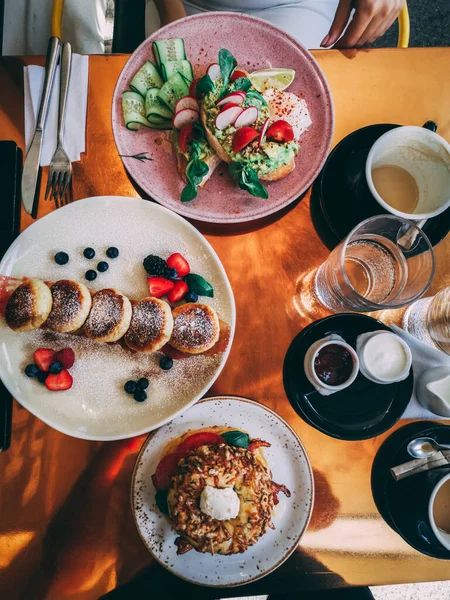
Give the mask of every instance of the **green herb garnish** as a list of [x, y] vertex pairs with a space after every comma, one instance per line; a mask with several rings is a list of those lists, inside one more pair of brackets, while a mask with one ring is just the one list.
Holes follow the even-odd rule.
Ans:
[[205, 280], [202, 276], [196, 274], [190, 273], [184, 277], [184, 281], [188, 284], [189, 290], [194, 292], [200, 296], [214, 297], [214, 290], [210, 283]]
[[181, 202], [188, 202], [194, 199], [198, 193], [198, 187], [202, 182], [204, 177], [209, 171], [209, 167], [204, 161], [200, 160], [202, 150], [201, 146], [205, 138], [205, 133], [202, 126], [198, 123], [195, 123], [193, 127], [193, 139], [189, 145], [189, 153], [190, 159], [186, 167], [186, 177], [188, 182], [182, 191], [180, 198]]
[[267, 106], [267, 103], [263, 96], [256, 90], [254, 89], [250, 89], [247, 91], [246, 98], [246, 104], [250, 104], [254, 106], [253, 101], [256, 101], [256, 106], [261, 105]]
[[234, 91], [243, 91], [247, 92], [252, 86], [251, 80], [246, 77], [240, 77], [232, 83], [232, 87]]
[[169, 513], [168, 507], [167, 498], [168, 493], [167, 490], [158, 490], [156, 493], [155, 497], [155, 501], [157, 505], [157, 506], [161, 511], [164, 515]]
[[228, 445], [238, 447], [244, 448], [248, 448], [250, 439], [247, 433], [239, 431], [229, 431], [222, 434], [221, 435], [224, 439]]
[[196, 93], [201, 93], [206, 94], [214, 90], [214, 83], [211, 78], [208, 74], [205, 74], [198, 82], [195, 89]]
[[233, 71], [237, 65], [237, 62], [233, 55], [226, 49], [221, 49], [218, 54], [219, 60], [219, 64], [222, 78], [223, 82], [223, 87], [222, 92], [224, 92], [229, 83], [231, 75]]
[[243, 162], [233, 162], [229, 164], [228, 169], [230, 175], [237, 183], [240, 188], [248, 192], [255, 197], [260, 197], [264, 199], [268, 199], [268, 191], [261, 183], [255, 170]]

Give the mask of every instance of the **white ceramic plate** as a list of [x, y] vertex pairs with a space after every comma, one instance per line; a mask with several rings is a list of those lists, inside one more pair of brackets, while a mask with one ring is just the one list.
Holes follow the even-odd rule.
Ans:
[[[270, 409], [258, 403], [247, 399], [227, 396], [203, 400], [166, 426], [149, 436], [143, 446], [137, 459], [133, 475], [131, 495], [133, 512], [137, 528], [146, 546], [157, 561], [174, 574], [190, 582], [210, 587], [230, 587], [249, 583], [267, 575], [278, 567], [293, 553], [308, 525], [312, 511], [314, 492], [312, 469], [306, 452], [298, 436], [284, 420]], [[167, 518], [160, 512], [155, 503], [155, 490], [151, 479], [166, 443], [192, 429], [199, 429], [216, 425], [243, 428], [253, 437], [262, 439], [271, 443], [271, 447], [263, 449], [275, 482], [286, 485], [291, 492], [291, 498], [286, 498], [281, 492], [273, 519], [276, 529], [268, 531], [257, 543], [242, 554], [227, 556], [202, 554], [193, 550], [181, 556], [177, 556], [174, 542], [177, 536]]]
[[[195, 228], [182, 218], [161, 206], [140, 199], [109, 196], [80, 200], [53, 212], [26, 229], [10, 247], [0, 264], [0, 274], [16, 277], [36, 277], [49, 281], [71, 279], [86, 283], [91, 290], [114, 287], [134, 300], [148, 296], [146, 274], [141, 262], [149, 253], [167, 258], [172, 252], [181, 252], [189, 261], [192, 272], [200, 274], [214, 286], [215, 295], [213, 299], [201, 297], [201, 301], [210, 304], [230, 327], [230, 338], [225, 351], [212, 356], [199, 355], [176, 361], [170, 372], [159, 369], [160, 353], [148, 355], [125, 351], [120, 345], [99, 344], [77, 336], [54, 334], [40, 330], [29, 333], [13, 333], [0, 317], [0, 377], [10, 392], [24, 407], [51, 426], [69, 435], [90, 440], [109, 440], [126, 438], [148, 432], [168, 422], [198, 400], [211, 386], [223, 368], [233, 339], [235, 323], [235, 304], [228, 278], [213, 248]], [[42, 346], [56, 349], [71, 346], [78, 358], [72, 370], [74, 385], [69, 391], [55, 393], [47, 391], [46, 387], [26, 377], [23, 372], [26, 365], [32, 362], [34, 349]], [[125, 381], [147, 376], [150, 381], [147, 401], [139, 404], [123, 391]], [[106, 260], [110, 266], [106, 273], [99, 273], [95, 282], [86, 282], [84, 275], [87, 269], [95, 268], [99, 260]], [[71, 258], [66, 266], [57, 266], [52, 257], [59, 251], [66, 251]], [[117, 246], [120, 256], [112, 261], [104, 253], [109, 246]], [[91, 262], [83, 257], [84, 247], [94, 247], [97, 256]]]

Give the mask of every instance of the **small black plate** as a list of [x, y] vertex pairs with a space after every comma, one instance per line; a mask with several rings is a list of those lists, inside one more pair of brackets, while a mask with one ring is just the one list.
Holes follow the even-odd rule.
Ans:
[[[389, 214], [384, 208], [379, 205], [373, 197], [368, 187], [365, 176], [365, 164], [370, 149], [377, 139], [386, 132], [400, 126], [393, 124], [377, 124], [358, 129], [343, 139], [333, 150], [329, 156], [318, 178], [314, 184], [318, 191], [322, 211], [325, 219], [331, 230], [340, 241], [346, 237], [350, 231], [362, 221], [374, 215]], [[423, 227], [425, 233], [434, 247], [450, 232], [450, 207], [444, 213], [427, 221]]]
[[415, 438], [425, 436], [430, 437], [441, 443], [450, 443], [450, 426], [443, 425], [430, 421], [422, 421], [409, 424], [399, 429], [386, 439], [378, 451], [373, 464], [371, 477], [372, 493], [379, 512], [386, 522], [411, 546], [422, 553], [435, 558], [450, 560], [450, 552], [438, 541], [431, 528], [428, 517], [428, 504], [433, 488], [443, 476], [450, 472], [450, 465], [438, 468], [408, 477], [399, 481], [395, 481], [390, 472], [390, 468], [399, 465], [412, 459], [406, 449], [409, 442]]
[[355, 381], [347, 388], [328, 396], [322, 396], [311, 384], [306, 377], [303, 366], [305, 354], [313, 343], [331, 334], [338, 334], [355, 349], [356, 339], [361, 334], [378, 330], [392, 331], [387, 326], [369, 316], [345, 313], [328, 317], [314, 322], [301, 331], [292, 342], [285, 357], [283, 372], [284, 387], [288, 398], [295, 411], [308, 423], [320, 431], [332, 437], [344, 440], [360, 440], [372, 438], [384, 432], [396, 423], [403, 413], [411, 397], [413, 386], [413, 375], [412, 368], [407, 379], [397, 383], [386, 385], [373, 383], [359, 373]]

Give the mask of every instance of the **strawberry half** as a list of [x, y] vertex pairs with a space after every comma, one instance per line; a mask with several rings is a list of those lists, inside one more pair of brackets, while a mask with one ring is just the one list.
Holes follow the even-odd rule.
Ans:
[[179, 253], [175, 253], [168, 257], [166, 262], [168, 267], [176, 269], [179, 277], [183, 277], [190, 272], [190, 266], [186, 259]]
[[41, 371], [48, 372], [51, 364], [55, 361], [55, 352], [51, 349], [44, 348], [40, 348], [35, 351], [33, 356], [34, 362]]
[[233, 152], [238, 153], [250, 143], [258, 137], [259, 137], [259, 133], [253, 128], [249, 126], [244, 126], [237, 130], [233, 138], [232, 142], [232, 146]]
[[174, 287], [174, 282], [165, 278], [157, 276], [148, 277], [148, 283], [150, 295], [157, 298], [160, 298], [168, 294]]
[[267, 130], [266, 134], [266, 138], [273, 141], [280, 142], [288, 142], [293, 141], [294, 137], [294, 132], [292, 127], [287, 121], [283, 120], [278, 120], [273, 123]]
[[175, 281], [173, 289], [167, 294], [167, 299], [172, 303], [180, 301], [185, 295], [189, 290], [187, 283], [181, 280], [179, 281]]
[[66, 370], [62, 370], [59, 374], [49, 374], [45, 381], [46, 388], [50, 391], [63, 391], [67, 390], [71, 388], [73, 383], [73, 379], [70, 373]]
[[66, 348], [55, 353], [54, 359], [55, 362], [60, 362], [64, 369], [70, 369], [73, 365], [75, 361], [75, 356], [74, 351], [70, 348]]

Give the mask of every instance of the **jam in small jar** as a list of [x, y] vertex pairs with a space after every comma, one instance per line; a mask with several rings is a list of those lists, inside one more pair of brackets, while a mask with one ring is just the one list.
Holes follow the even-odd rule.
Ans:
[[331, 386], [339, 386], [345, 383], [351, 377], [354, 366], [354, 361], [352, 356], [348, 350], [343, 346], [339, 344], [327, 344], [319, 350], [314, 360], [314, 371], [320, 381], [325, 384]]

